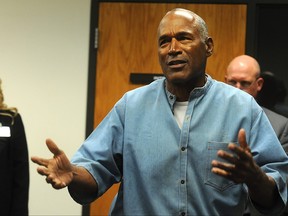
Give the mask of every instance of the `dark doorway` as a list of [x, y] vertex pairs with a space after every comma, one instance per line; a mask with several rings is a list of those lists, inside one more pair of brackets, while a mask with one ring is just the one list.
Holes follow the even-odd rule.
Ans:
[[[285, 41], [288, 37], [288, 30], [287, 26], [288, 16], [288, 4], [258, 4], [257, 7], [257, 18], [256, 55], [259, 62], [261, 66], [261, 71], [268, 71], [273, 72], [285, 85], [287, 91], [288, 89], [288, 52], [287, 54], [288, 47], [288, 43]], [[288, 106], [288, 96], [286, 96], [284, 103]]]

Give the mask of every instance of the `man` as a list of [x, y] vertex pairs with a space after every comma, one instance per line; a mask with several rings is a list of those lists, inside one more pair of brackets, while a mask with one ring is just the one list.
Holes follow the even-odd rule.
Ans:
[[[257, 101], [257, 97], [263, 88], [262, 88], [265, 81], [260, 73], [260, 68], [259, 64], [256, 59], [250, 56], [246, 55], [241, 55], [234, 58], [229, 64], [226, 72], [225, 79], [226, 83], [227, 83], [248, 93], [254, 97]], [[262, 107], [268, 118], [280, 142], [287, 153], [288, 153], [288, 119], [285, 117], [276, 113], [269, 109]], [[275, 99], [277, 97], [274, 95]]]
[[206, 60], [213, 52], [213, 40], [208, 34], [205, 22], [193, 12], [183, 9], [175, 9], [165, 14], [158, 27], [158, 56], [165, 78], [157, 80], [148, 85], [126, 93], [88, 138], [73, 157], [70, 163], [65, 155], [50, 138], [45, 142], [54, 156], [51, 160], [32, 156], [32, 161], [40, 165], [37, 170], [42, 175], [46, 176], [46, 181], [57, 189], [68, 187], [71, 196], [81, 204], [90, 203], [100, 196], [115, 183], [120, 182], [120, 188], [111, 208], [111, 215], [242, 215], [246, 205], [250, 201], [261, 213], [277, 214], [284, 208], [286, 201], [286, 169], [288, 159], [277, 138], [274, 134], [267, 118], [252, 97], [241, 91], [228, 85], [213, 80], [210, 76], [205, 74]]

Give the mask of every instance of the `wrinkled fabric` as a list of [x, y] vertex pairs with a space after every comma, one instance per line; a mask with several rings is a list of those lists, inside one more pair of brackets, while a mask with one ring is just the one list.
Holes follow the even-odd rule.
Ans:
[[98, 194], [83, 200], [75, 200], [80, 203], [88, 203], [100, 196], [115, 183], [121, 183], [118, 195], [114, 199], [111, 209], [111, 215], [185, 215], [228, 215], [242, 215], [249, 200], [247, 189], [244, 184], [238, 184], [216, 175], [211, 172], [211, 163], [213, 159], [222, 160], [215, 155], [219, 149], [228, 150], [227, 145], [231, 142], [237, 143], [237, 139], [240, 128], [244, 128], [246, 132], [246, 137], [254, 158], [258, 165], [269, 175], [275, 179], [281, 199], [273, 209], [267, 214], [278, 213], [283, 207], [287, 197], [286, 178], [287, 157], [262, 109], [251, 96], [242, 91], [215, 80], [208, 76], [204, 87], [194, 89], [190, 95], [188, 107], [184, 119], [182, 129], [180, 129], [173, 115], [173, 106], [177, 98], [165, 89], [165, 79], [156, 80], [149, 85], [127, 92], [115, 105], [106, 117], [92, 133], [70, 161], [78, 166], [83, 166], [92, 174], [99, 186]]

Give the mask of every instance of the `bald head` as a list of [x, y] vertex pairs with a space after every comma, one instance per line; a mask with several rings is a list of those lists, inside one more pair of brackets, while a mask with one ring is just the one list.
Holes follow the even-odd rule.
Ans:
[[260, 76], [260, 68], [259, 64], [256, 59], [250, 56], [246, 55], [240, 55], [242, 56], [238, 56], [232, 60], [229, 64], [227, 68], [225, 79], [226, 83], [245, 91], [255, 97], [255, 99], [258, 93], [261, 89], [263, 84], [263, 80]]
[[237, 71], [240, 75], [240, 73], [244, 76], [246, 76], [251, 75], [255, 77], [259, 77], [260, 75], [260, 67], [257, 61], [253, 57], [246, 55], [240, 55], [242, 56], [235, 57], [230, 63], [227, 68], [227, 74], [233, 73], [237, 73]]
[[169, 11], [168, 11], [161, 21], [158, 28], [158, 34], [160, 29], [162, 25], [167, 25], [167, 21], [171, 22], [171, 19], [167, 19], [169, 18], [167, 17], [174, 16], [182, 17], [188, 20], [192, 23], [193, 27], [198, 30], [202, 41], [203, 41], [204, 43], [208, 36], [208, 30], [207, 26], [205, 22], [200, 16], [193, 12], [189, 10], [181, 8], [176, 8]]

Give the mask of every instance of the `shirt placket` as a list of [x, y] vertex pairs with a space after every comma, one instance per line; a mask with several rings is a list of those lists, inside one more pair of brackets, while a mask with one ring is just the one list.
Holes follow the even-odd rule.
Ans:
[[187, 197], [187, 169], [188, 157], [188, 153], [187, 149], [189, 140], [189, 131], [191, 118], [193, 109], [194, 103], [192, 100], [188, 105], [186, 113], [184, 118], [181, 135], [180, 144], [180, 178], [179, 180], [180, 188], [179, 215], [183, 216], [187, 215], [188, 202]]

